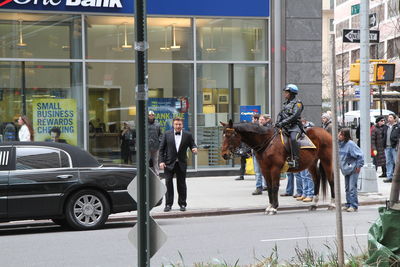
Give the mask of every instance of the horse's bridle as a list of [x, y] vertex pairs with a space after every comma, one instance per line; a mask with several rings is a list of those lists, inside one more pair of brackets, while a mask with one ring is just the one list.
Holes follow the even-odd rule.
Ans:
[[[228, 149], [232, 155], [233, 153], [234, 155], [234, 151], [235, 149], [232, 144], [230, 144], [228, 145]], [[237, 134], [234, 128], [226, 128], [225, 130], [226, 132], [230, 132], [234, 134]]]

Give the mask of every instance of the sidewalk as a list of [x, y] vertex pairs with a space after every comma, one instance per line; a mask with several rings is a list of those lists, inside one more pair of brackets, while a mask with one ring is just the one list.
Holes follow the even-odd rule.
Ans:
[[[187, 178], [188, 197], [187, 202], [188, 204], [186, 212], [180, 212], [177, 202], [176, 183], [174, 178], [175, 194], [175, 202], [170, 212], [163, 212], [164, 206], [164, 202], [159, 206], [152, 209], [150, 213], [153, 218], [166, 218], [219, 215], [258, 212], [263, 212], [269, 203], [268, 200], [268, 195], [265, 190], [262, 195], [253, 196], [251, 193], [255, 190], [255, 180], [254, 176], [246, 176], [245, 180], [237, 181], [234, 180], [235, 176], [204, 177]], [[360, 206], [367, 205], [380, 204], [384, 205], [385, 201], [389, 198], [391, 187], [391, 183], [384, 183], [382, 178], [378, 178], [378, 193], [359, 193], [359, 200]], [[311, 203], [304, 203], [300, 201], [296, 201], [293, 197], [283, 197], [279, 196], [279, 207], [278, 211], [289, 210], [308, 209]], [[118, 213], [110, 216], [110, 220], [122, 221], [136, 219], [136, 212]], [[330, 189], [328, 184], [327, 189], [327, 196], [324, 202], [321, 195], [319, 205], [320, 209], [326, 209], [330, 201]], [[341, 192], [342, 205], [345, 201], [344, 184], [344, 179], [342, 175], [341, 180]], [[287, 179], [283, 179], [280, 184], [279, 194], [284, 193], [286, 188]]]

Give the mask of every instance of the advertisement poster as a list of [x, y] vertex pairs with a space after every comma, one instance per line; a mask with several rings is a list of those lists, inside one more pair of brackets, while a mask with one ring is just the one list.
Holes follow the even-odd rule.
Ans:
[[148, 109], [154, 111], [156, 121], [160, 124], [162, 132], [172, 129], [173, 117], [180, 117], [184, 119], [184, 126], [183, 124], [185, 130], [189, 131], [189, 118], [188, 114], [189, 106], [188, 97], [182, 97], [178, 98], [148, 98]]
[[50, 130], [54, 127], [58, 128], [61, 133], [59, 137], [60, 142], [67, 143], [73, 145], [77, 145], [77, 107], [75, 99], [33, 99], [33, 124], [35, 136], [35, 141], [52, 141]]
[[252, 116], [255, 114], [261, 114], [261, 106], [259, 105], [242, 105], [244, 106], [240, 106], [240, 122], [251, 122], [252, 120]]

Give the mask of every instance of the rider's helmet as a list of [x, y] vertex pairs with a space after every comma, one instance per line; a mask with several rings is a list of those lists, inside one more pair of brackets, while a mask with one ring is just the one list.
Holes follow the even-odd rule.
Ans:
[[298, 87], [294, 84], [289, 84], [282, 90], [284, 91], [288, 91], [294, 94], [297, 94], [298, 92]]

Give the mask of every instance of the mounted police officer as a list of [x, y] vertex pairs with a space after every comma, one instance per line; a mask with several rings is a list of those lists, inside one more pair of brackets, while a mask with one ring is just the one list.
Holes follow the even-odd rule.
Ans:
[[283, 107], [281, 111], [278, 115], [277, 120], [276, 127], [282, 128], [288, 132], [290, 136], [291, 156], [291, 161], [288, 161], [289, 166], [293, 168], [298, 168], [299, 153], [299, 149], [297, 141], [297, 138], [302, 131], [301, 116], [303, 109], [303, 105], [301, 101], [296, 98], [298, 91], [298, 87], [293, 84], [288, 84], [283, 90], [286, 101], [283, 103]]

